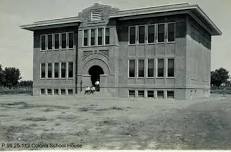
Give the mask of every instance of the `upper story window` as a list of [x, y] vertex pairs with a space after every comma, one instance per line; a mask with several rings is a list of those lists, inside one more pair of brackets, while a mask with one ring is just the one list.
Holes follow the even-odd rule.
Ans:
[[138, 77], [144, 77], [144, 70], [145, 68], [144, 59], [139, 59], [138, 62]]
[[49, 50], [52, 49], [52, 35], [50, 33], [48, 36], [48, 48]]
[[54, 63], [54, 76], [55, 78], [59, 78], [59, 63]]
[[164, 42], [165, 36], [164, 38], [165, 34], [165, 24], [158, 24], [158, 42]]
[[61, 78], [65, 78], [66, 76], [66, 64], [67, 63], [63, 62], [61, 64]]
[[148, 77], [154, 77], [154, 59], [148, 59], [148, 72], [147, 70], [148, 74], [147, 73]]
[[97, 10], [92, 10], [91, 13], [91, 21], [98, 21], [102, 20], [102, 10], [99, 10], [95, 9]]
[[42, 50], [46, 50], [46, 37], [47, 36], [43, 35], [41, 37], [41, 47], [40, 45], [41, 49]]
[[98, 31], [98, 45], [103, 45], [103, 28], [99, 28]]
[[59, 34], [55, 34], [55, 42], [54, 40], [55, 44], [55, 49], [59, 49], [60, 41], [59, 43], [60, 38], [59, 40]]
[[74, 34], [72, 33], [68, 33], [68, 46], [69, 48], [73, 48], [74, 42]]
[[139, 28], [139, 35], [138, 40], [139, 38], [139, 43], [144, 43], [145, 41], [145, 26], [139, 26], [138, 30]]
[[48, 78], [52, 78], [52, 63], [48, 63]]
[[130, 34], [129, 39], [129, 44], [135, 44], [136, 38], [136, 27], [134, 26], [132, 27], [130, 27], [129, 30], [129, 36]]
[[175, 40], [175, 23], [169, 23], [168, 26], [168, 42], [176, 41]]
[[88, 30], [84, 30], [84, 46], [88, 46]]
[[155, 33], [155, 25], [149, 25], [148, 28], [148, 43], [154, 43]]
[[95, 29], [91, 29], [91, 45], [95, 45]]
[[68, 77], [71, 78], [73, 77], [73, 62], [68, 62]]
[[61, 35], [62, 45], [61, 44], [62, 48], [66, 48], [66, 33], [62, 33]]
[[[93, 29], [87, 29], [83, 30], [83, 46], [89, 46], [90, 43], [90, 46], [101, 45], [106, 45], [110, 44], [110, 28], [106, 28], [100, 27], [101, 28]], [[89, 33], [90, 31], [90, 34]], [[90, 39], [89, 37], [90, 36]]]
[[105, 31], [105, 44], [110, 44], [110, 28], [106, 28]]

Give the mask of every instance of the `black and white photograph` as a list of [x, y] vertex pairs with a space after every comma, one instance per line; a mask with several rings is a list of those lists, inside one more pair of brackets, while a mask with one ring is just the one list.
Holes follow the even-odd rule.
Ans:
[[196, 150], [231, 150], [231, 27], [231, 21], [229, 16], [231, 12], [231, 0], [225, 0], [66, 0], [0, 0], [0, 151], [39, 150]]

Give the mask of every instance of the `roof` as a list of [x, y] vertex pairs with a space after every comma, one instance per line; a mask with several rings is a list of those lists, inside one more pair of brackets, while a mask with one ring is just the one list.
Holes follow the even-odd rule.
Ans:
[[[124, 10], [118, 11], [114, 13], [109, 16], [109, 19], [124, 18], [129, 17], [140, 16], [150, 14], [171, 13], [171, 14], [178, 13], [181, 11], [181, 13], [187, 13], [192, 17], [200, 24], [204, 27], [205, 27], [209, 26], [208, 31], [211, 35], [221, 35], [222, 33], [220, 30], [214, 23], [198, 5], [192, 5], [187, 3], [183, 3], [181, 4], [167, 5], [154, 7], [142, 8], [138, 9]], [[65, 18], [50, 20], [35, 22], [33, 24], [25, 25], [21, 26], [21, 28], [29, 30], [34, 30], [43, 28], [50, 26], [58, 26], [63, 26], [73, 24], [77, 24], [81, 22], [79, 15], [75, 17]]]

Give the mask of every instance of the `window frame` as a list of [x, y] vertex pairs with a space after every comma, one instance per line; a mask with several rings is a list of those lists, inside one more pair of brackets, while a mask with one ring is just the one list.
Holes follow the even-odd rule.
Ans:
[[[62, 62], [61, 63], [61, 73], [60, 78], [62, 79], [66, 79], [67, 75], [67, 63], [66, 62]], [[65, 71], [64, 69], [65, 73], [65, 76], [63, 78], [62, 74], [63, 70], [62, 72], [62, 64], [64, 63], [65, 65]]]
[[[136, 90], [130, 89], [128, 91], [128, 97], [131, 98], [135, 98], [136, 96]], [[133, 92], [134, 91], [134, 96], [129, 93]]]
[[[146, 76], [148, 78], [155, 78], [155, 74], [156, 72], [155, 71], [156, 67], [155, 62], [155, 58], [147, 58], [147, 64], [146, 71], [147, 69]], [[153, 60], [153, 76], [149, 76], [149, 60]]]
[[[137, 90], [137, 97], [140, 98], [145, 98], [145, 90]], [[143, 95], [141, 97], [139, 93], [142, 92]]]
[[[54, 62], [54, 79], [56, 79], [60, 78], [60, 63], [58, 62]], [[58, 63], [58, 77], [56, 77], [56, 66]]]
[[[137, 63], [136, 59], [132, 58], [130, 59], [128, 59], [128, 78], [136, 78], [136, 72], [137, 74], [136, 70], [137, 71], [136, 65], [137, 67]], [[134, 60], [135, 61], [134, 64], [135, 62], [134, 69], [134, 77], [130, 77], [130, 60]]]
[[[166, 23], [157, 23], [157, 32], [156, 32], [157, 34], [156, 39], [157, 37], [156, 43], [165, 43], [166, 41]], [[164, 40], [160, 42], [159, 41], [159, 25], [164, 25], [164, 33], [163, 31], [164, 36]]]
[[[156, 69], [157, 73], [157, 75], [156, 73], [157, 78], [165, 78], [165, 69], [166, 67], [165, 62], [165, 58], [157, 58], [157, 71]], [[163, 71], [163, 76], [159, 76], [159, 59], [162, 59], [163, 61], [163, 66], [164, 64]]]
[[[110, 45], [111, 43], [110, 44], [111, 38], [110, 34], [111, 36], [110, 32], [111, 28], [109, 27], [106, 27], [104, 28], [105, 30], [104, 34], [105, 32], [104, 37], [104, 44], [106, 45]], [[107, 37], [107, 28], [109, 32], [109, 35]], [[109, 37], [109, 39], [108, 43], [106, 43], [107, 41], [106, 42], [107, 38], [108, 37]]]
[[[96, 46], [96, 28], [92, 28], [91, 30], [90, 28], [90, 46]], [[92, 44], [92, 40], [93, 38], [94, 40], [94, 44]], [[92, 34], [92, 31], [94, 31], [94, 34]], [[94, 35], [94, 37], [92, 38], [92, 35]]]
[[[147, 24], [147, 44], [155, 44], [156, 42], [156, 24]], [[149, 26], [154, 26], [154, 33], [153, 42], [149, 42]]]
[[[145, 67], [146, 67], [145, 63], [145, 58], [138, 58], [137, 61], [137, 65], [136, 63], [137, 67], [137, 76], [135, 77], [140, 78], [145, 78]], [[143, 64], [144, 62], [143, 72], [143, 76], [139, 76], [140, 72], [139, 74], [139, 61], [142, 60], [144, 61]]]
[[[67, 46], [68, 39], [67, 41], [67, 33], [65, 32], [61, 33], [60, 32], [61, 38], [61, 49], [65, 49], [69, 48]], [[65, 33], [65, 41], [66, 43], [65, 48], [63, 48], [63, 36], [61, 35], [64, 35]]]
[[[167, 93], [167, 99], [171, 99], [175, 99], [175, 91], [173, 90], [167, 90], [166, 95]], [[173, 97], [171, 98], [169, 96], [169, 92], [173, 92]]]
[[[163, 90], [157, 90], [157, 99], [165, 99], [165, 91]], [[159, 98], [158, 93], [158, 92], [162, 92], [163, 94], [163, 98]]]
[[[166, 38], [167, 43], [175, 43], [176, 39], [176, 22], [167, 22], [169, 23], [165, 23], [167, 24], [167, 29], [166, 27], [167, 32], [166, 30], [167, 36], [167, 40]], [[169, 27], [168, 29], [169, 24], [174, 24], [174, 41], [169, 41], [169, 36], [168, 38], [169, 34]]]
[[[155, 91], [153, 90], [147, 90], [147, 98], [155, 98]], [[152, 92], [153, 94], [153, 96], [151, 97], [149, 97], [149, 92]]]
[[[103, 46], [104, 45], [104, 41], [103, 43], [104, 39], [103, 37], [104, 35], [104, 28], [102, 27], [98, 27], [97, 30], [97, 45], [99, 46]], [[103, 30], [102, 31], [101, 42], [101, 44], [99, 44], [99, 29]]]
[[[129, 26], [128, 29], [128, 45], [136, 45], [137, 43], [137, 26]], [[134, 27], [135, 29], [135, 33], [134, 44], [131, 44], [130, 41], [130, 36], [131, 32], [130, 34], [130, 29]]]
[[[40, 63], [40, 79], [46, 79], [46, 67], [46, 63]], [[42, 64], [44, 64], [45, 66], [44, 70], [44, 74], [45, 74], [43, 78], [42, 75]]]
[[[41, 34], [40, 37], [40, 51], [43, 52], [47, 50], [46, 39], [47, 39], [46, 36], [47, 38], [46, 34]], [[43, 35], [45, 38], [45, 43], [44, 41], [45, 48], [43, 51], [42, 46], [42, 39]]]
[[[73, 61], [69, 61], [68, 64], [68, 77], [69, 79], [73, 79], [74, 77], [74, 62]], [[70, 73], [69, 69], [70, 71], [70, 64], [72, 64], [72, 76], [70, 77], [69, 73]]]
[[[175, 78], [175, 58], [167, 58], [167, 68], [166, 66], [167, 70], [167, 74], [166, 72], [167, 78]], [[173, 60], [173, 76], [169, 76], [169, 60]]]
[[[67, 32], [67, 41], [66, 45], [67, 43], [67, 48], [70, 49], [74, 49], [74, 32]], [[70, 42], [69, 34], [72, 34], [73, 36], [72, 43], [72, 47], [68, 47], [70, 46], [69, 42]]]
[[[84, 47], [88, 47], [89, 45], [89, 31], [91, 30], [87, 29], [83, 29], [83, 41], [82, 46]], [[86, 44], [88, 45], [85, 45], [85, 31], [87, 31], [86, 34], [87, 35], [86, 40]]]
[[[60, 41], [60, 37], [61, 39], [60, 33], [54, 33], [54, 50], [59, 50], [61, 48]], [[58, 48], [55, 48], [56, 44], [56, 39], [55, 38], [57, 37], [55, 37], [57, 34], [59, 39], [58, 44], [59, 42]]]
[[[146, 26], [144, 25], [137, 25], [137, 44], [145, 44], [146, 42]], [[142, 43], [140, 43], [140, 27], [144, 27], [144, 42]]]

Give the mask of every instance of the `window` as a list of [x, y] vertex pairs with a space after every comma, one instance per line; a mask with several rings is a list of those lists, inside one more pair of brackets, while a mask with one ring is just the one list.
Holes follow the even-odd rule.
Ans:
[[103, 28], [99, 28], [98, 31], [98, 45], [103, 45]]
[[43, 63], [41, 65], [41, 78], [45, 78], [46, 76], [46, 65], [47, 64]]
[[66, 90], [65, 89], [61, 89], [61, 95], [66, 95]]
[[55, 63], [54, 66], [54, 76], [55, 78], [59, 78], [59, 63]]
[[144, 43], [145, 41], [145, 26], [139, 26], [139, 43]]
[[164, 59], [158, 59], [158, 77], [164, 77]]
[[152, 98], [154, 97], [154, 91], [152, 90], [148, 90], [147, 93], [147, 97]]
[[145, 67], [144, 63], [144, 59], [139, 59], [138, 62], [138, 77], [144, 77], [144, 65]]
[[95, 29], [91, 29], [91, 45], [95, 45]]
[[129, 90], [129, 97], [135, 97], [135, 90]]
[[61, 78], [65, 78], [66, 76], [66, 64], [67, 63], [63, 62], [61, 64]]
[[105, 31], [106, 29], [105, 34], [105, 44], [110, 44], [110, 28], [106, 28]]
[[55, 34], [55, 49], [59, 49], [59, 44], [60, 46], [59, 41], [59, 34]]
[[154, 59], [148, 59], [148, 77], [154, 77]]
[[52, 35], [48, 35], [48, 49], [52, 49]]
[[68, 46], [69, 48], [73, 48], [74, 34], [72, 33], [68, 33]]
[[41, 50], [45, 50], [46, 48], [46, 42], [45, 44], [46, 40], [46, 36], [44, 35], [42, 35], [41, 38], [41, 47], [40, 45], [41, 49]]
[[66, 48], [66, 33], [65, 33], [61, 34], [62, 39], [61, 37], [62, 41], [62, 48]]
[[164, 31], [165, 25], [166, 24], [158, 24], [158, 42], [164, 42], [164, 38], [165, 32], [164, 33], [165, 29]]
[[68, 95], [73, 95], [73, 89], [68, 89]]
[[45, 89], [41, 89], [40, 91], [41, 95], [45, 95]]
[[88, 30], [84, 30], [84, 46], [88, 46]]
[[47, 93], [48, 95], [52, 95], [52, 89], [47, 89]]
[[168, 42], [176, 41], [175, 40], [175, 23], [169, 23], [168, 26]]
[[73, 77], [73, 62], [69, 62], [68, 65], [68, 77], [71, 78]]
[[155, 25], [149, 25], [148, 28], [148, 43], [154, 43], [155, 33]]
[[161, 99], [165, 98], [164, 97], [164, 91], [162, 90], [158, 90], [157, 93], [157, 97]]
[[52, 63], [48, 63], [48, 78], [52, 78]]
[[136, 34], [136, 28], [134, 27], [130, 27], [129, 30], [129, 44], [135, 44]]
[[174, 59], [168, 59], [168, 77], [174, 77]]
[[129, 77], [135, 77], [135, 60], [133, 59], [131, 60], [129, 60]]
[[174, 91], [167, 91], [167, 98], [172, 99], [174, 99]]
[[59, 89], [54, 89], [54, 95], [59, 95]]
[[144, 90], [138, 90], [138, 97], [144, 97]]

